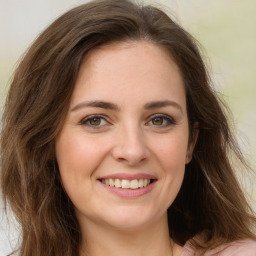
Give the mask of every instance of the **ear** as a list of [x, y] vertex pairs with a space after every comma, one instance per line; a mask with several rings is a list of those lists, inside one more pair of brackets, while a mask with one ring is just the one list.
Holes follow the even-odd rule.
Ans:
[[188, 146], [186, 156], [186, 164], [188, 164], [192, 159], [193, 152], [198, 138], [199, 132], [199, 128], [198, 130], [199, 124], [200, 123], [196, 122], [195, 121], [193, 129], [192, 138], [189, 143]]

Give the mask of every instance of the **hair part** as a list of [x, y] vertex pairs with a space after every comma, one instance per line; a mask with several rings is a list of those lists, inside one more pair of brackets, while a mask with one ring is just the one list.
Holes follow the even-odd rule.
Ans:
[[246, 164], [231, 131], [221, 102], [211, 88], [208, 74], [195, 40], [184, 30], [159, 9], [149, 6], [140, 5], [128, 0], [98, 0], [76, 7], [60, 17], [40, 35], [29, 49], [16, 70], [8, 95], [2, 120], [3, 127], [1, 141], [1, 186], [5, 203], [9, 203], [22, 228], [22, 240], [20, 250], [21, 255], [56, 255], [78, 255], [80, 240], [80, 229], [74, 213], [74, 207], [61, 185], [58, 167], [54, 154], [55, 139], [62, 126], [68, 110], [72, 93], [83, 57], [91, 50], [108, 43], [130, 41], [148, 41], [166, 49], [178, 65], [185, 85], [190, 135], [192, 142], [196, 121], [198, 125], [199, 133], [192, 160], [186, 167], [184, 182], [177, 197], [168, 210], [168, 216], [170, 235], [176, 243], [183, 245], [189, 239], [202, 232], [206, 233], [204, 242], [195, 242], [195, 246], [207, 249], [223, 243], [246, 237], [256, 238], [250, 227], [255, 226], [255, 219], [235, 176], [230, 157], [232, 152], [242, 163]]

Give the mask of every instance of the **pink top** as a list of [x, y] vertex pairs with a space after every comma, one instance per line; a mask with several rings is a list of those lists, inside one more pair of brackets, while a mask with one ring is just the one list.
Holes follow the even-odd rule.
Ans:
[[[206, 252], [203, 256], [256, 256], [256, 241], [250, 240], [251, 239], [246, 239], [244, 240], [240, 240], [230, 243], [221, 246], [212, 250]], [[188, 241], [185, 245], [182, 253], [181, 256], [202, 256], [198, 250], [194, 249], [190, 241]]]

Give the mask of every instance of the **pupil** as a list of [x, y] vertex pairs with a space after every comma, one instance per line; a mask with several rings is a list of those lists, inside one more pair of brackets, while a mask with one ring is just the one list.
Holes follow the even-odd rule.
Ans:
[[164, 120], [160, 117], [155, 118], [153, 120], [153, 124], [158, 125], [162, 125], [163, 121]]

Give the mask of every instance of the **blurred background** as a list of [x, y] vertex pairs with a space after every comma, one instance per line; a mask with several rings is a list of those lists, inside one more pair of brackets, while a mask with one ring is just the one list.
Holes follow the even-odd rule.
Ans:
[[[156, 1], [144, 0], [145, 3], [151, 3], [164, 9], [173, 17], [199, 41], [203, 47], [203, 53], [214, 81], [216, 90], [222, 94], [224, 99], [229, 105], [233, 113], [237, 136], [246, 156], [255, 170], [256, 166], [256, 68], [255, 62], [256, 58], [256, 0], [214, 0], [210, 1], [200, 0], [160, 0]], [[21, 56], [41, 31], [61, 14], [69, 9], [88, 1], [68, 0], [0, 0], [0, 33], [1, 37], [0, 44], [0, 116], [3, 108], [5, 98], [13, 72]], [[8, 255], [17, 242], [19, 228], [9, 213], [10, 223], [8, 223], [2, 209], [2, 205], [0, 202], [0, 255]], [[248, 176], [240, 175], [240, 181], [245, 188], [255, 210], [256, 188], [256, 179], [254, 175]]]

